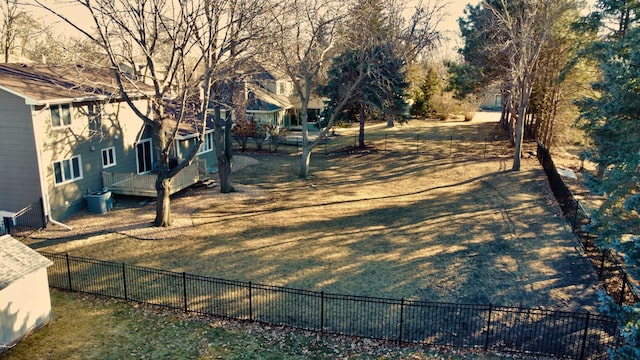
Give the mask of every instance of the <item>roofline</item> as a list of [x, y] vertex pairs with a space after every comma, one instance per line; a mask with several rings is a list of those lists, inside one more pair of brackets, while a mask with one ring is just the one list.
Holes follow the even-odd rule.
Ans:
[[246, 113], [266, 114], [270, 114], [278, 112], [284, 110], [283, 108], [280, 108], [272, 111], [262, 110], [246, 110]]
[[[187, 135], [176, 135], [175, 139], [183, 141], [184, 140], [188, 140], [196, 137], [200, 135], [199, 131], [198, 133], [194, 132]], [[207, 129], [206, 131], [205, 129], [205, 134], [214, 132], [214, 129]]]
[[[112, 99], [116, 99], [120, 101], [125, 101], [123, 97], [114, 97], [106, 95], [93, 95], [84, 97], [62, 98], [57, 98], [44, 100], [40, 100], [32, 98], [0, 84], [0, 89], [19, 97], [25, 100], [25, 105], [42, 105], [44, 106], [52, 104], [79, 103], [78, 102], [96, 101]], [[138, 100], [149, 96], [149, 94], [144, 93], [133, 96], [130, 96], [132, 100]]]
[[39, 101], [24, 95], [2, 85], [0, 85], [0, 89], [19, 97], [25, 100], [25, 104], [28, 105], [39, 105]]

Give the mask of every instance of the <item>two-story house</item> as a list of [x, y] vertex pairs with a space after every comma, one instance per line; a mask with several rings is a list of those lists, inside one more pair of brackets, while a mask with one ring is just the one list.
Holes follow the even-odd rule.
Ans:
[[[11, 213], [38, 199], [42, 199], [45, 216], [51, 220], [61, 220], [86, 206], [86, 195], [106, 188], [117, 193], [119, 184], [144, 175], [151, 176], [156, 165], [151, 133], [141, 120], [121, 97], [109, 70], [90, 69], [79, 66], [0, 64], [0, 177], [0, 211]], [[173, 156], [179, 159], [198, 134], [182, 128], [178, 135]], [[132, 80], [132, 91], [127, 91], [140, 108], [145, 108], [148, 100], [144, 85]], [[215, 157], [212, 132], [208, 131], [198, 157], [214, 162]], [[111, 174], [110, 183], [105, 185], [105, 174]], [[155, 196], [153, 192], [145, 194], [134, 193], [130, 195]], [[190, 185], [199, 180], [192, 177]]]
[[[301, 129], [301, 102], [295, 90], [292, 80], [283, 71], [269, 70], [258, 64], [253, 64], [254, 69], [247, 72], [245, 83], [246, 111], [248, 118], [263, 123], [267, 123], [291, 129]], [[308, 105], [308, 120], [311, 124], [319, 121], [320, 115], [325, 107], [325, 99], [319, 96], [313, 95]]]

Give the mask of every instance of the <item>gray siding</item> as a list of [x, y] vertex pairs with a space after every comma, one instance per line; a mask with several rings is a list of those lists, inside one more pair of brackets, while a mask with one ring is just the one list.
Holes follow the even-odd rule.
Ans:
[[[91, 129], [80, 136], [74, 134], [73, 141], [69, 141], [57, 157], [54, 150], [53, 161], [60, 160], [73, 156], [81, 155], [83, 179], [55, 186], [52, 174], [50, 174], [51, 183], [50, 194], [51, 212], [53, 217], [58, 220], [62, 220], [86, 207], [86, 195], [93, 192], [99, 191], [103, 188], [102, 177], [102, 171], [120, 172], [125, 173], [136, 172], [136, 157], [135, 146], [130, 139], [136, 138], [136, 134], [124, 134], [128, 131], [138, 134], [141, 130], [140, 121], [133, 118], [128, 126], [120, 121], [126, 121], [130, 114], [121, 111], [121, 104], [110, 104], [110, 108], [103, 117], [102, 121], [90, 121], [85, 111], [76, 111], [73, 121], [76, 127]], [[116, 165], [103, 170], [102, 155], [102, 149], [114, 147], [116, 161]], [[84, 109], [90, 104], [86, 103], [77, 103], [73, 105], [76, 110], [80, 108]], [[73, 129], [62, 130], [71, 134]], [[49, 171], [52, 172], [52, 164], [48, 164]]]
[[[217, 171], [217, 161], [215, 148], [210, 151], [196, 155], [196, 159], [201, 159], [205, 160], [209, 172]], [[195, 139], [192, 138], [187, 140], [178, 141], [179, 154], [180, 155], [176, 157], [180, 160], [184, 159], [188, 154], [192, 147], [195, 143]], [[172, 156], [176, 156], [173, 153]]]
[[30, 106], [26, 105], [23, 99], [4, 91], [0, 90], [0, 138], [0, 169], [2, 169], [0, 177], [0, 210], [17, 211], [41, 197], [41, 187]]

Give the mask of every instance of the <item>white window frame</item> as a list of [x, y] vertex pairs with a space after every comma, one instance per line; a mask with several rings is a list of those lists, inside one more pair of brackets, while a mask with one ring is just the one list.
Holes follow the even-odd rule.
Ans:
[[[77, 155], [70, 158], [57, 161], [53, 162], [52, 168], [53, 172], [54, 181], [56, 186], [61, 185], [83, 179], [82, 163], [81, 156]], [[74, 167], [74, 163], [76, 164]]]
[[[136, 145], [135, 152], [136, 150], [136, 170], [137, 174], [145, 174], [153, 171], [153, 151], [152, 140], [150, 139], [144, 139], [139, 141]], [[142, 172], [140, 172], [141, 167], [140, 160], [139, 150], [139, 146], [146, 143], [149, 143], [149, 153], [148, 157], [150, 162], [148, 165], [149, 165], [149, 169], [145, 166]], [[142, 155], [146, 158], [146, 156]]]
[[201, 144], [199, 149], [198, 151], [198, 155], [206, 153], [213, 151], [215, 147], [214, 138], [214, 132], [212, 131], [207, 131], [209, 132], [205, 132], [204, 139], [203, 143]]
[[[70, 127], [72, 123], [72, 119], [73, 107], [69, 102], [65, 104], [58, 104], [50, 105], [50, 111], [49, 111], [52, 129], [60, 129]], [[57, 111], [58, 113], [60, 123], [58, 125], [54, 124], [54, 111]], [[68, 121], [65, 121], [64, 111], [65, 107], [68, 113]]]
[[102, 165], [103, 169], [109, 168], [117, 165], [115, 147], [111, 147], [105, 148], [101, 150], [101, 157]]

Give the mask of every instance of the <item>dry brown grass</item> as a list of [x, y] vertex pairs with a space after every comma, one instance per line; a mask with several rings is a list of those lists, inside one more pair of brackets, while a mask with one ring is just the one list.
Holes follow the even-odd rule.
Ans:
[[[150, 228], [154, 207], [141, 199], [119, 198], [116, 210], [102, 216], [83, 214], [66, 221], [75, 228], [71, 232], [52, 226], [26, 241], [36, 249], [170, 270], [224, 278], [338, 293], [451, 302], [485, 303], [570, 310], [596, 310], [596, 281], [548, 188], [544, 173], [534, 157], [524, 158], [521, 172], [511, 172], [512, 150], [505, 141], [497, 137], [496, 122], [482, 120], [480, 112], [473, 121], [415, 121], [392, 128], [373, 126], [366, 131], [374, 146], [363, 152], [324, 154], [321, 149], [312, 158], [312, 176], [306, 180], [296, 177], [300, 159], [296, 155], [250, 154], [254, 164], [245, 167], [237, 166], [234, 176], [239, 192], [220, 195], [216, 189], [191, 189], [173, 198], [175, 226], [170, 230]], [[442, 147], [454, 135], [461, 146], [449, 156], [446, 149], [426, 149], [429, 144]], [[417, 155], [402, 138], [413, 139], [418, 133], [426, 140]], [[336, 149], [340, 140], [353, 138], [354, 129], [341, 129], [331, 145]], [[392, 151], [381, 151], [382, 138]], [[389, 138], [398, 140], [392, 147]]]

